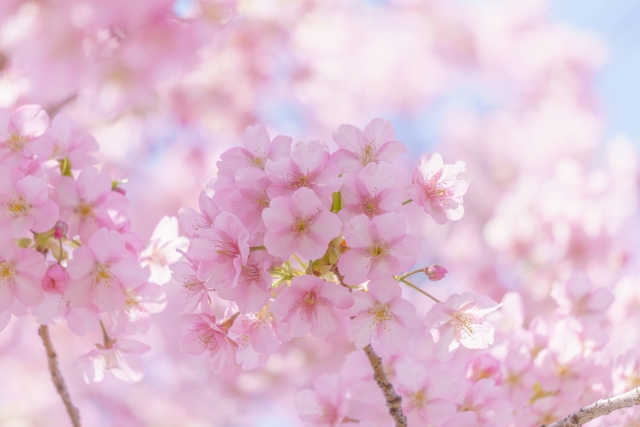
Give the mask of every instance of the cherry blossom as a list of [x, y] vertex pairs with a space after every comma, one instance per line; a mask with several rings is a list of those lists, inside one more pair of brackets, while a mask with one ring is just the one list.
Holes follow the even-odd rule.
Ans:
[[39, 105], [25, 105], [18, 108], [12, 113], [6, 109], [0, 109], [0, 164], [19, 166], [36, 155], [42, 161], [50, 156], [52, 148], [50, 140], [44, 135], [49, 125], [49, 118], [47, 114]]
[[0, 237], [9, 238], [15, 238], [22, 237], [30, 230], [37, 233], [41, 233], [50, 230], [55, 224], [58, 219], [59, 211], [58, 207], [48, 196], [49, 189], [46, 182], [31, 175], [20, 178], [17, 171], [0, 165]]
[[178, 250], [185, 250], [188, 245], [188, 239], [179, 235], [179, 230], [178, 219], [174, 217], [163, 217], [156, 226], [147, 246], [140, 254], [141, 264], [144, 266], [149, 265], [151, 272], [150, 281], [163, 285], [169, 282], [171, 278], [171, 273], [169, 269], [169, 265], [179, 260], [182, 255]]
[[269, 356], [277, 350], [280, 344], [272, 329], [272, 317], [267, 307], [266, 307], [255, 313], [239, 316], [230, 329], [233, 341], [237, 344], [236, 357], [236, 362], [241, 365], [243, 369], [248, 370], [257, 368], [265, 364]]
[[115, 231], [103, 228], [94, 234], [85, 246], [75, 249], [74, 258], [69, 261], [67, 269], [69, 277], [67, 289], [65, 293], [74, 307], [85, 307], [93, 304], [103, 311], [117, 310], [125, 304], [127, 292], [148, 280], [149, 273], [147, 269], [142, 268], [136, 259], [126, 254], [125, 249], [125, 241], [122, 235]]
[[218, 208], [210, 197], [209, 198], [203, 190], [200, 194], [199, 199], [200, 213], [191, 208], [181, 208], [179, 211], [179, 223], [183, 230], [191, 236], [195, 235], [200, 228], [210, 228], [220, 212]]
[[47, 270], [43, 255], [31, 249], [20, 248], [9, 240], [0, 240], [0, 312], [10, 310], [16, 300], [26, 307], [35, 307], [43, 301], [44, 295], [41, 283], [46, 274]]
[[216, 217], [213, 228], [203, 228], [198, 230], [197, 237], [193, 239], [191, 246], [197, 258], [200, 262], [198, 268], [198, 278], [205, 281], [205, 286], [210, 289], [218, 289], [226, 287], [235, 287], [242, 270], [242, 265], [246, 264], [249, 253], [249, 247], [248, 242], [249, 234], [238, 218], [229, 212], [223, 212]]
[[206, 306], [208, 303], [209, 294], [204, 281], [197, 278], [197, 268], [189, 262], [176, 262], [169, 267], [172, 272], [172, 278], [181, 285], [180, 295], [178, 298], [178, 303], [181, 313], [193, 313], [199, 305]]
[[391, 212], [399, 212], [401, 206], [400, 191], [394, 184], [394, 180], [390, 170], [385, 164], [368, 163], [358, 174], [347, 173], [343, 175], [343, 184], [340, 192], [344, 207], [339, 213], [342, 220], [347, 221], [359, 214], [366, 214], [370, 219], [375, 216]]
[[63, 176], [57, 188], [59, 197], [60, 211], [60, 218], [68, 224], [70, 236], [80, 235], [82, 241], [88, 241], [93, 234], [103, 227], [112, 230], [116, 228], [116, 223], [120, 222], [123, 218], [114, 218], [111, 213], [125, 214], [131, 204], [124, 195], [112, 190], [112, 182], [109, 173], [104, 169], [100, 171], [91, 166], [83, 168], [76, 182], [72, 177]]
[[443, 279], [448, 271], [443, 267], [439, 265], [432, 265], [434, 266], [430, 266], [425, 269], [425, 273], [431, 281], [438, 281]]
[[45, 134], [51, 139], [53, 149], [52, 158], [60, 160], [67, 158], [70, 163], [72, 168], [79, 169], [99, 163], [92, 153], [98, 152], [99, 147], [94, 137], [88, 134], [83, 134], [75, 125], [69, 116], [65, 114], [59, 114], [52, 120], [51, 125]]
[[234, 363], [234, 348], [238, 345], [227, 336], [228, 331], [223, 327], [216, 324], [216, 319], [214, 316], [204, 313], [182, 316], [182, 322], [190, 328], [183, 335], [180, 340], [180, 347], [183, 352], [192, 356], [197, 356], [205, 354], [209, 357], [212, 369], [214, 373], [220, 373], [228, 363]]
[[412, 236], [406, 233], [406, 221], [401, 214], [389, 213], [369, 219], [366, 215], [358, 215], [345, 225], [343, 231], [349, 250], [340, 257], [338, 267], [346, 283], [356, 285], [371, 279], [391, 276], [407, 269], [416, 261], [420, 248], [419, 242]]
[[326, 251], [328, 243], [340, 234], [342, 224], [337, 215], [322, 209], [322, 203], [312, 190], [305, 188], [299, 188], [290, 198], [280, 197], [272, 200], [269, 207], [262, 212], [263, 219], [268, 230], [264, 238], [264, 244], [270, 253], [279, 257], [287, 257], [296, 252], [308, 260], [322, 257]]
[[454, 165], [444, 165], [440, 154], [436, 153], [424, 156], [421, 160], [421, 166], [415, 169], [413, 176], [413, 200], [420, 206], [439, 224], [443, 224], [450, 220], [459, 220], [464, 214], [462, 199], [468, 188], [468, 180], [457, 176], [465, 171], [466, 167], [463, 162], [458, 162]]
[[469, 293], [451, 295], [446, 302], [439, 302], [432, 307], [427, 314], [425, 321], [435, 342], [434, 353], [437, 358], [442, 361], [449, 360], [461, 343], [466, 348], [483, 349], [494, 343], [494, 327], [482, 318], [497, 309], [501, 306], [485, 295], [476, 295]]
[[338, 326], [339, 310], [349, 308], [354, 305], [354, 300], [347, 289], [313, 276], [306, 275], [292, 278], [290, 287], [283, 291], [271, 305], [271, 311], [274, 315], [278, 331], [284, 340], [303, 336], [310, 332], [313, 335], [321, 338], [336, 330]]
[[338, 427], [342, 425], [345, 416], [348, 409], [348, 402], [346, 398], [346, 390], [338, 374], [324, 374], [315, 379], [313, 390], [302, 390], [297, 395], [295, 403], [295, 408], [301, 420], [305, 422], [307, 427]]
[[359, 292], [351, 294], [355, 302], [347, 312], [352, 318], [349, 333], [350, 340], [355, 342], [356, 349], [362, 349], [375, 338], [383, 349], [391, 354], [395, 354], [406, 348], [408, 340], [408, 328], [416, 327], [419, 323], [415, 308], [410, 302], [401, 298], [401, 290], [399, 284], [391, 278], [372, 279], [367, 286], [368, 292]]
[[266, 161], [265, 172], [272, 182], [271, 186], [267, 189], [267, 193], [271, 199], [282, 196], [291, 197], [299, 188], [310, 188], [321, 201], [323, 207], [327, 209], [331, 207], [332, 201], [331, 195], [340, 189], [339, 170], [330, 160], [329, 151], [325, 144], [315, 140], [307, 143], [301, 142], [297, 143], [291, 153], [291, 157], [285, 157], [272, 161]]
[[378, 118], [370, 121], [363, 131], [352, 125], [341, 125], [337, 132], [333, 132], [333, 139], [340, 148], [332, 155], [331, 159], [339, 168], [342, 173], [359, 173], [367, 164], [383, 162], [390, 163], [396, 160], [399, 154], [406, 152], [407, 148], [400, 142], [396, 141], [394, 128], [389, 121]]
[[149, 351], [151, 347], [146, 344], [137, 341], [129, 340], [117, 340], [106, 347], [98, 344], [97, 348], [82, 356], [76, 360], [75, 365], [82, 369], [84, 378], [87, 383], [95, 382], [99, 382], [104, 379], [106, 372], [111, 372], [116, 378], [128, 383], [138, 382], [143, 378], [144, 368], [139, 356]]

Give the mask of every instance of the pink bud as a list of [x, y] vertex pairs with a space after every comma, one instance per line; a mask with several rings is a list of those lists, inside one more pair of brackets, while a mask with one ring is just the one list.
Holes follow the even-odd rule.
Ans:
[[42, 287], [46, 292], [53, 293], [63, 294], [67, 287], [66, 274], [65, 270], [59, 265], [55, 264], [48, 269], [46, 274], [42, 281]]
[[485, 378], [490, 378], [494, 380], [496, 384], [500, 384], [502, 379], [502, 375], [500, 371], [500, 365], [498, 360], [488, 354], [481, 354], [469, 362], [466, 369], [466, 377], [475, 382]]
[[68, 230], [68, 226], [64, 221], [59, 221], [55, 224], [54, 229], [54, 238], [57, 239], [61, 239], [67, 234]]
[[447, 272], [446, 268], [443, 267], [439, 265], [434, 265], [424, 269], [425, 274], [426, 274], [431, 281], [438, 281], [444, 278]]

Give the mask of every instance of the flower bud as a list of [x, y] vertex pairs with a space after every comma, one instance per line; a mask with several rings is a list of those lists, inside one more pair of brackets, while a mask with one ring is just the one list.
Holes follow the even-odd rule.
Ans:
[[54, 293], [63, 294], [67, 287], [66, 277], [66, 273], [64, 269], [58, 264], [53, 264], [47, 271], [45, 276], [42, 280], [42, 284], [43, 290], [50, 293]]
[[446, 268], [443, 267], [439, 265], [434, 265], [424, 269], [425, 274], [426, 274], [431, 281], [438, 281], [444, 278], [447, 272]]
[[65, 222], [61, 221], [59, 221], [55, 224], [54, 229], [54, 238], [57, 239], [61, 239], [66, 236], [66, 235], [68, 231], [68, 226]]

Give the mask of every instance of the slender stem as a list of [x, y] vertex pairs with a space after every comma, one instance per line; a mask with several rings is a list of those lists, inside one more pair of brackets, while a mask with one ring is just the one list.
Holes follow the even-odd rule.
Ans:
[[307, 269], [307, 265], [304, 263], [302, 261], [296, 254], [293, 254], [293, 258], [299, 263], [301, 267], [305, 270]]
[[250, 252], [252, 252], [262, 250], [266, 250], [266, 247], [264, 246], [257, 246], [253, 247], [250, 247]]
[[416, 290], [426, 296], [430, 298], [437, 303], [441, 302], [440, 300], [431, 295], [425, 291], [416, 286], [410, 282], [403, 279], [399, 280], [405, 284]]
[[623, 394], [613, 397], [599, 400], [589, 405], [584, 407], [562, 419], [542, 427], [579, 427], [594, 419], [620, 409], [626, 408], [640, 404], [640, 387]]
[[57, 362], [57, 356], [53, 348], [47, 325], [41, 325], [39, 329], [39, 334], [43, 341], [47, 355], [49, 368], [54, 385], [59, 395], [60, 395], [70, 417], [73, 427], [81, 427], [79, 411], [73, 404], [68, 392], [63, 378], [59, 370]]
[[394, 420], [396, 427], [407, 427], [407, 420], [403, 413], [402, 406], [402, 399], [394, 390], [392, 385], [387, 378], [383, 368], [381, 359], [374, 351], [371, 345], [367, 345], [364, 350], [373, 368], [374, 374], [374, 379], [382, 391], [384, 395], [389, 412]]
[[103, 323], [101, 319], [100, 321], [100, 325], [103, 333], [104, 347], [107, 348], [111, 348], [113, 341], [109, 336]]
[[423, 268], [419, 269], [418, 269], [404, 275], [399, 278], [398, 280], [402, 280], [407, 278], [411, 276], [422, 272], [424, 273], [425, 269]]
[[404, 205], [411, 203], [413, 200], [411, 199], [409, 199], [405, 201], [401, 204]]
[[220, 322], [219, 326], [223, 328], [229, 329], [233, 324], [235, 320], [240, 314], [240, 312], [237, 312], [230, 317], [226, 319], [225, 319], [221, 322]]

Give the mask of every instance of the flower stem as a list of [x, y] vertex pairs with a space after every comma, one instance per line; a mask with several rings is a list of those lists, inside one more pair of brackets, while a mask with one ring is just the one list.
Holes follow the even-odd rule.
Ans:
[[403, 413], [402, 406], [402, 399], [394, 390], [392, 385], [387, 378], [383, 368], [381, 358], [376, 354], [371, 345], [367, 345], [364, 350], [373, 368], [374, 374], [374, 379], [382, 391], [384, 395], [389, 412], [394, 420], [396, 427], [407, 427], [407, 420]]
[[411, 199], [409, 199], [407, 200], [403, 202], [402, 201], [402, 205], [405, 205], [410, 203], [414, 200]]
[[437, 303], [441, 302], [441, 301], [413, 284], [412, 283], [401, 278], [400, 281], [405, 284], [416, 290], [426, 296], [430, 298]]
[[266, 247], [264, 246], [253, 246], [255, 247], [250, 247], [250, 252], [252, 252], [262, 250], [266, 250]]
[[43, 341], [47, 355], [49, 368], [54, 385], [59, 395], [60, 395], [70, 417], [73, 427], [81, 427], [79, 411], [73, 404], [68, 392], [63, 378], [59, 370], [57, 362], [57, 356], [53, 348], [47, 325], [41, 325], [39, 329], [39, 334]]
[[413, 275], [417, 274], [421, 272], [424, 272], [425, 270], [426, 269], [422, 268], [413, 271], [402, 276], [398, 279], [399, 281], [407, 278]]

